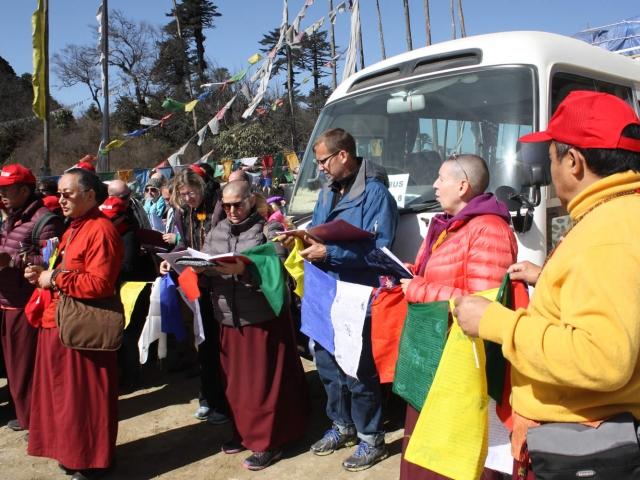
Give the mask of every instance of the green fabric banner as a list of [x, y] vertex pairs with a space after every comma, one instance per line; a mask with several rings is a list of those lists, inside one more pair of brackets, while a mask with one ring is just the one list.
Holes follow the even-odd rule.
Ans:
[[241, 253], [251, 259], [255, 263], [250, 268], [253, 276], [274, 311], [276, 315], [280, 315], [284, 304], [284, 300], [287, 288], [282, 263], [276, 252], [273, 242], [269, 241], [265, 244], [252, 248]]
[[103, 173], [98, 173], [99, 178], [101, 182], [114, 180], [116, 172], [101, 172]]
[[227, 83], [234, 83], [238, 82], [244, 78], [247, 74], [250, 68], [251, 67], [249, 67], [227, 80]]
[[32, 82], [34, 94], [33, 107], [33, 111], [38, 118], [46, 120], [46, 103], [45, 68], [45, 25], [44, 4], [43, 0], [38, 0], [38, 7], [32, 16], [33, 38], [32, 37], [33, 51], [33, 69]]
[[409, 303], [408, 311], [400, 341], [398, 357], [393, 385], [393, 392], [405, 399], [416, 410], [421, 411], [434, 379], [444, 349], [448, 329], [449, 311], [449, 301], [440, 301], [425, 303]]
[[162, 107], [163, 108], [169, 111], [173, 112], [184, 111], [185, 105], [187, 104], [180, 102], [176, 101], [170, 98], [168, 98], [163, 102]]

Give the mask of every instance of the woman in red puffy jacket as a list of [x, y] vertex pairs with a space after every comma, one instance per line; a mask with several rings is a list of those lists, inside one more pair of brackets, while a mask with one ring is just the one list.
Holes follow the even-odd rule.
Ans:
[[[413, 303], [440, 301], [499, 287], [508, 267], [517, 261], [517, 244], [515, 236], [510, 226], [511, 219], [507, 206], [489, 193], [484, 193], [489, 183], [489, 172], [483, 158], [473, 155], [454, 155], [446, 160], [440, 169], [438, 178], [434, 184], [437, 199], [445, 213], [436, 215], [431, 221], [427, 236], [412, 267], [414, 279], [402, 281], [406, 300]], [[404, 453], [420, 413], [408, 404], [407, 409], [400, 480], [424, 480], [445, 479], [445, 477], [404, 460]], [[503, 478], [499, 473], [486, 469], [482, 479]]]

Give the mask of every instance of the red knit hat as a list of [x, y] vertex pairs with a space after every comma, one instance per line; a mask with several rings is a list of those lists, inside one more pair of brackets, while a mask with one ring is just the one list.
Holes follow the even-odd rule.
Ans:
[[621, 149], [640, 152], [640, 141], [621, 136], [623, 129], [631, 124], [640, 125], [640, 121], [631, 107], [618, 97], [608, 94], [589, 91], [575, 91], [570, 93], [560, 105], [548, 124], [547, 130], [526, 135], [520, 138], [520, 142], [540, 142], [553, 140], [583, 149]]
[[3, 167], [0, 173], [0, 186], [7, 186], [20, 183], [25, 184], [36, 184], [36, 179], [31, 170], [18, 164], [10, 164]]
[[101, 212], [109, 218], [112, 219], [116, 217], [125, 213], [127, 209], [127, 207], [123, 200], [116, 197], [110, 197], [99, 207]]

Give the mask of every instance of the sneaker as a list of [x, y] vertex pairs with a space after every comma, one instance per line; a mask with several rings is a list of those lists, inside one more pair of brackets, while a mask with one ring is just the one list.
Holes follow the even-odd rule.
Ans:
[[198, 408], [194, 414], [195, 418], [202, 421], [206, 420], [210, 413], [210, 408], [208, 407], [202, 406]]
[[227, 417], [223, 414], [216, 411], [211, 411], [206, 418], [207, 422], [214, 425], [220, 425], [229, 422], [229, 418]]
[[12, 430], [15, 431], [22, 431], [23, 429], [19, 424], [17, 419], [13, 419], [15, 420], [11, 420], [7, 423], [7, 427]]
[[334, 426], [326, 432], [323, 438], [312, 445], [310, 451], [316, 455], [321, 456], [328, 455], [341, 448], [346, 447], [350, 447], [356, 444], [358, 439], [357, 434], [341, 434]]
[[389, 452], [384, 442], [377, 446], [373, 446], [366, 442], [361, 441], [356, 452], [343, 462], [342, 466], [345, 470], [354, 472], [364, 470], [385, 459], [389, 456]]
[[273, 450], [265, 452], [255, 452], [249, 457], [244, 460], [243, 465], [246, 468], [253, 471], [258, 471], [264, 469], [281, 458], [283, 454], [283, 450], [280, 448], [278, 448]]
[[246, 450], [246, 448], [238, 441], [234, 439], [226, 442], [222, 445], [221, 450], [223, 452], [226, 454], [236, 454]]

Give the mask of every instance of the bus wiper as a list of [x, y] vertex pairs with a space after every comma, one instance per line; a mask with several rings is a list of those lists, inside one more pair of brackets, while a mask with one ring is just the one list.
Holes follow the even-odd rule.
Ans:
[[428, 200], [424, 202], [399, 209], [399, 214], [402, 215], [411, 213], [414, 214], [432, 210], [438, 207], [440, 207], [440, 203], [436, 199], [432, 200]]

